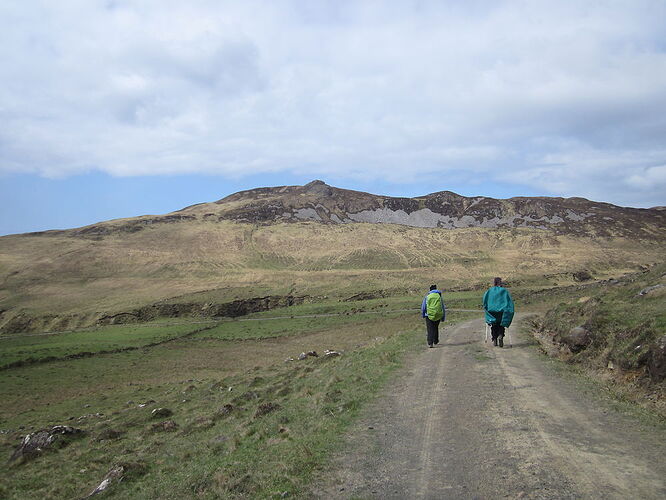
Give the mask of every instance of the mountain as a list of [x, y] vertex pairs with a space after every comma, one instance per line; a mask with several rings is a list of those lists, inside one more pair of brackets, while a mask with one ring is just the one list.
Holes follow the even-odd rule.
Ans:
[[515, 198], [499, 200], [485, 197], [465, 197], [445, 191], [414, 198], [395, 198], [336, 188], [316, 180], [307, 185], [262, 188], [239, 192], [215, 202], [194, 205], [172, 213], [106, 221], [80, 228], [0, 237], [0, 332], [59, 330], [106, 323], [150, 320], [158, 317], [238, 315], [255, 310], [307, 300], [344, 300], [361, 294], [372, 295], [420, 294], [425, 284], [435, 281], [446, 289], [481, 289], [494, 274], [506, 277], [516, 284], [535, 286], [571, 282], [574, 276], [608, 277], [663, 261], [666, 240], [664, 210], [627, 208], [576, 198]]
[[329, 224], [367, 223], [376, 224], [396, 224], [414, 227], [452, 229], [476, 227], [489, 228], [531, 228], [551, 231], [557, 234], [568, 234], [586, 236], [663, 239], [666, 225], [666, 213], [658, 207], [651, 209], [627, 208], [605, 203], [593, 202], [583, 198], [519, 197], [501, 200], [485, 197], [465, 197], [449, 191], [442, 191], [415, 198], [388, 197], [333, 187], [318, 179], [303, 186], [287, 186], [260, 188], [238, 192], [216, 202], [197, 204], [167, 215], [156, 217], [141, 217], [123, 221], [119, 229], [116, 224], [95, 224], [74, 232], [79, 235], [103, 235], [116, 230], [135, 231], [151, 224], [199, 220], [211, 222], [226, 220], [254, 224], [272, 224], [311, 221]]

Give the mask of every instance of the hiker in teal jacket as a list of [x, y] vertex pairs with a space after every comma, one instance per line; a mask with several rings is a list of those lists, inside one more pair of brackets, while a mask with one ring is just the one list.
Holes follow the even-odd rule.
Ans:
[[483, 297], [483, 305], [485, 313], [485, 320], [487, 324], [491, 325], [491, 334], [494, 347], [495, 346], [503, 347], [503, 340], [506, 328], [510, 327], [514, 314], [514, 304], [509, 291], [502, 286], [501, 278], [497, 277], [494, 280], [494, 285], [486, 291]]
[[427, 338], [427, 343], [430, 348], [439, 343], [439, 336], [438, 327], [440, 322], [445, 320], [446, 312], [441, 293], [438, 289], [436, 285], [432, 285], [429, 292], [423, 300], [421, 309], [422, 315], [426, 322]]

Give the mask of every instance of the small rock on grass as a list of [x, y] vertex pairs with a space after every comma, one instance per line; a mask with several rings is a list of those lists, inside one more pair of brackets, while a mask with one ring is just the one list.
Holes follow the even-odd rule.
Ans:
[[234, 411], [235, 407], [231, 404], [226, 404], [220, 408], [216, 413], [216, 416], [220, 417], [224, 417], [229, 415]]
[[168, 420], [163, 422], [155, 423], [151, 426], [151, 430], [158, 432], [172, 432], [178, 430], [178, 424], [172, 420]]
[[95, 438], [96, 441], [115, 440], [120, 438], [123, 434], [122, 432], [115, 429], [110, 428], [106, 428], [99, 432]]
[[152, 417], [157, 418], [168, 417], [172, 415], [173, 413], [170, 409], [166, 408], [155, 408], [151, 413]]
[[269, 402], [260, 404], [253, 418], [258, 418], [281, 408], [280, 404]]
[[98, 486], [85, 497], [83, 498], [89, 498], [104, 492], [113, 486], [124, 480], [132, 479], [133, 476], [138, 476], [144, 474], [146, 469], [144, 465], [139, 463], [124, 463], [113, 465]]
[[25, 461], [38, 455], [48, 448], [56, 446], [64, 446], [73, 438], [79, 437], [83, 435], [85, 431], [68, 426], [58, 425], [48, 429], [43, 429], [26, 435], [19, 446], [10, 457], [9, 462]]
[[112, 485], [121, 481], [123, 477], [125, 472], [125, 468], [121, 465], [115, 466], [109, 471], [101, 482], [86, 498], [89, 498], [105, 491]]

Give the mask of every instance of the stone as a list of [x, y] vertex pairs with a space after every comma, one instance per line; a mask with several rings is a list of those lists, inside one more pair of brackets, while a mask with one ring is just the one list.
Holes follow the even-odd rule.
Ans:
[[303, 352], [298, 355], [298, 359], [301, 360], [301, 361], [306, 359], [307, 358], [307, 354], [304, 352]]
[[151, 413], [152, 417], [156, 418], [160, 418], [167, 417], [171, 416], [173, 413], [170, 409], [166, 408], [155, 408]]
[[337, 351], [327, 350], [329, 349], [325, 350], [324, 355], [327, 357], [334, 357], [342, 355]]
[[125, 472], [125, 468], [121, 465], [117, 465], [112, 468], [106, 475], [102, 481], [87, 497], [88, 498], [103, 492], [107, 490], [112, 485], [121, 481], [123, 477]]
[[111, 428], [106, 428], [98, 433], [95, 439], [96, 441], [113, 440], [119, 439], [123, 434], [122, 432]]
[[568, 333], [561, 335], [561, 341], [569, 347], [574, 352], [580, 351], [586, 348], [592, 341], [590, 331], [582, 326], [578, 326], [571, 329]]
[[664, 335], [649, 349], [649, 356], [647, 366], [648, 373], [651, 379], [656, 382], [660, 382], [666, 379], [666, 335]]
[[216, 416], [224, 417], [229, 415], [234, 411], [235, 407], [231, 404], [226, 404], [223, 406], [217, 411]]
[[155, 423], [151, 426], [151, 430], [155, 432], [172, 432], [178, 430], [178, 425], [175, 421], [171, 420], [167, 420], [159, 423]]
[[307, 356], [316, 357], [318, 357], [318, 355], [316, 351], [310, 351], [306, 353]]
[[9, 462], [24, 461], [33, 458], [41, 453], [46, 449], [51, 448], [56, 446], [61, 447], [67, 444], [73, 439], [83, 435], [84, 431], [70, 426], [56, 425], [49, 429], [43, 429], [26, 435], [19, 446], [10, 457]]
[[581, 270], [573, 273], [572, 276], [575, 281], [581, 282], [585, 281], [589, 281], [593, 279], [593, 277], [589, 272], [585, 270]]
[[123, 481], [131, 480], [135, 477], [146, 473], [146, 466], [141, 463], [119, 463], [112, 466], [110, 470], [96, 488], [86, 496], [83, 498], [89, 498], [104, 492], [113, 486]]
[[269, 402], [260, 404], [253, 418], [258, 418], [268, 414], [281, 408], [280, 404]]
[[643, 289], [638, 293], [638, 296], [644, 296], [653, 294], [658, 290], [665, 287], [666, 286], [662, 284], [658, 284], [656, 285], [650, 286]]

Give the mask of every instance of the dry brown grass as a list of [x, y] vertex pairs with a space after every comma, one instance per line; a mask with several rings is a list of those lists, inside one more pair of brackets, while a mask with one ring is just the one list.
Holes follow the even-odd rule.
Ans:
[[56, 233], [36, 236], [8, 236], [0, 238], [0, 309], [11, 310], [0, 318], [0, 324], [21, 308], [32, 314], [53, 314], [114, 312], [204, 290], [215, 290], [218, 301], [272, 294], [323, 295], [344, 297], [369, 289], [421, 289], [425, 280], [446, 282], [448, 288], [485, 282], [493, 275], [537, 280], [545, 274], [590, 269], [598, 273], [635, 268], [639, 265], [662, 260], [663, 245], [655, 242], [577, 238], [528, 229], [496, 230], [477, 228], [450, 230], [367, 224], [329, 225], [313, 223], [284, 224], [261, 226], [228, 222], [195, 222], [154, 224], [134, 233], [116, 232], [98, 239], [85, 238], [67, 233]]

